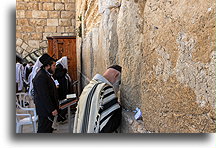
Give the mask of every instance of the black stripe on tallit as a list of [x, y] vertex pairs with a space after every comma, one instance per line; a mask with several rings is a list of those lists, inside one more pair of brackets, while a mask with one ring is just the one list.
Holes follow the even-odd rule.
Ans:
[[101, 120], [100, 121], [99, 125], [101, 125], [106, 119], [112, 115], [113, 115], [113, 111], [114, 112], [119, 108], [116, 109], [111, 112]]
[[89, 114], [91, 106], [92, 100], [93, 95], [96, 89], [96, 87], [101, 83], [98, 83], [94, 85], [92, 89], [88, 95], [86, 104], [85, 109], [83, 122], [82, 126], [81, 133], [87, 133], [87, 131], [89, 120]]
[[112, 100], [103, 105], [103, 108], [100, 108], [99, 113], [100, 114], [104, 111], [111, 107], [113, 105], [117, 103], [117, 97], [114, 97]]
[[104, 99], [109, 96], [115, 93], [116, 92], [112, 91], [108, 93], [103, 96], [103, 100]]
[[112, 86], [106, 86], [106, 88], [105, 86], [103, 90], [105, 91], [110, 88], [112, 88]]

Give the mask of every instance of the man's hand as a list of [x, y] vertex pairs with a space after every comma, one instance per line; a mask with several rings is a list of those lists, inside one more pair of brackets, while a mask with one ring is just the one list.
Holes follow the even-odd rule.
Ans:
[[52, 112], [53, 117], [54, 115], [55, 117], [58, 113], [56, 109]]

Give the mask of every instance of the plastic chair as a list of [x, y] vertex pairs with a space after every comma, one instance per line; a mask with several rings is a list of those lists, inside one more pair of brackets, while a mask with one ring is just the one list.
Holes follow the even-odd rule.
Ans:
[[18, 110], [23, 113], [20, 113], [16, 113], [16, 132], [18, 133], [22, 133], [23, 125], [25, 125], [32, 124], [33, 130], [34, 133], [38, 132], [37, 131], [36, 123], [38, 119], [38, 117], [36, 113], [36, 109], [34, 108], [30, 108], [31, 102], [31, 97], [26, 93], [17, 93], [16, 96], [16, 104], [17, 112], [18, 112]]

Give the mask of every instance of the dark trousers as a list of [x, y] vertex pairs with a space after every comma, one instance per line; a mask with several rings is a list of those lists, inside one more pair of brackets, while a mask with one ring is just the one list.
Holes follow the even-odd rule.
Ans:
[[49, 117], [49, 120], [48, 117], [39, 116], [38, 119], [38, 129], [37, 133], [52, 133], [53, 129], [52, 126], [53, 122], [52, 122], [54, 119], [54, 117]]

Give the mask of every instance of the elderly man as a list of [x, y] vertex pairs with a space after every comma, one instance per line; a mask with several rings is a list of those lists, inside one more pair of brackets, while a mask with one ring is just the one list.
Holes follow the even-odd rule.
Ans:
[[42, 65], [33, 80], [34, 95], [36, 108], [37, 113], [39, 118], [38, 125], [38, 133], [52, 133], [53, 129], [52, 127], [54, 116], [58, 115], [58, 106], [57, 93], [56, 86], [52, 77], [52, 75], [55, 71], [56, 65], [55, 60], [48, 55], [49, 54], [43, 54], [39, 59], [39, 60], [42, 64]]
[[121, 118], [121, 107], [118, 102], [116, 94], [118, 91], [121, 79], [121, 67], [118, 65], [113, 65], [107, 69], [103, 75], [103, 76], [99, 74], [96, 74], [90, 82], [84, 89], [80, 97], [75, 117], [73, 133], [109, 133], [113, 132], [117, 129], [120, 124]]

